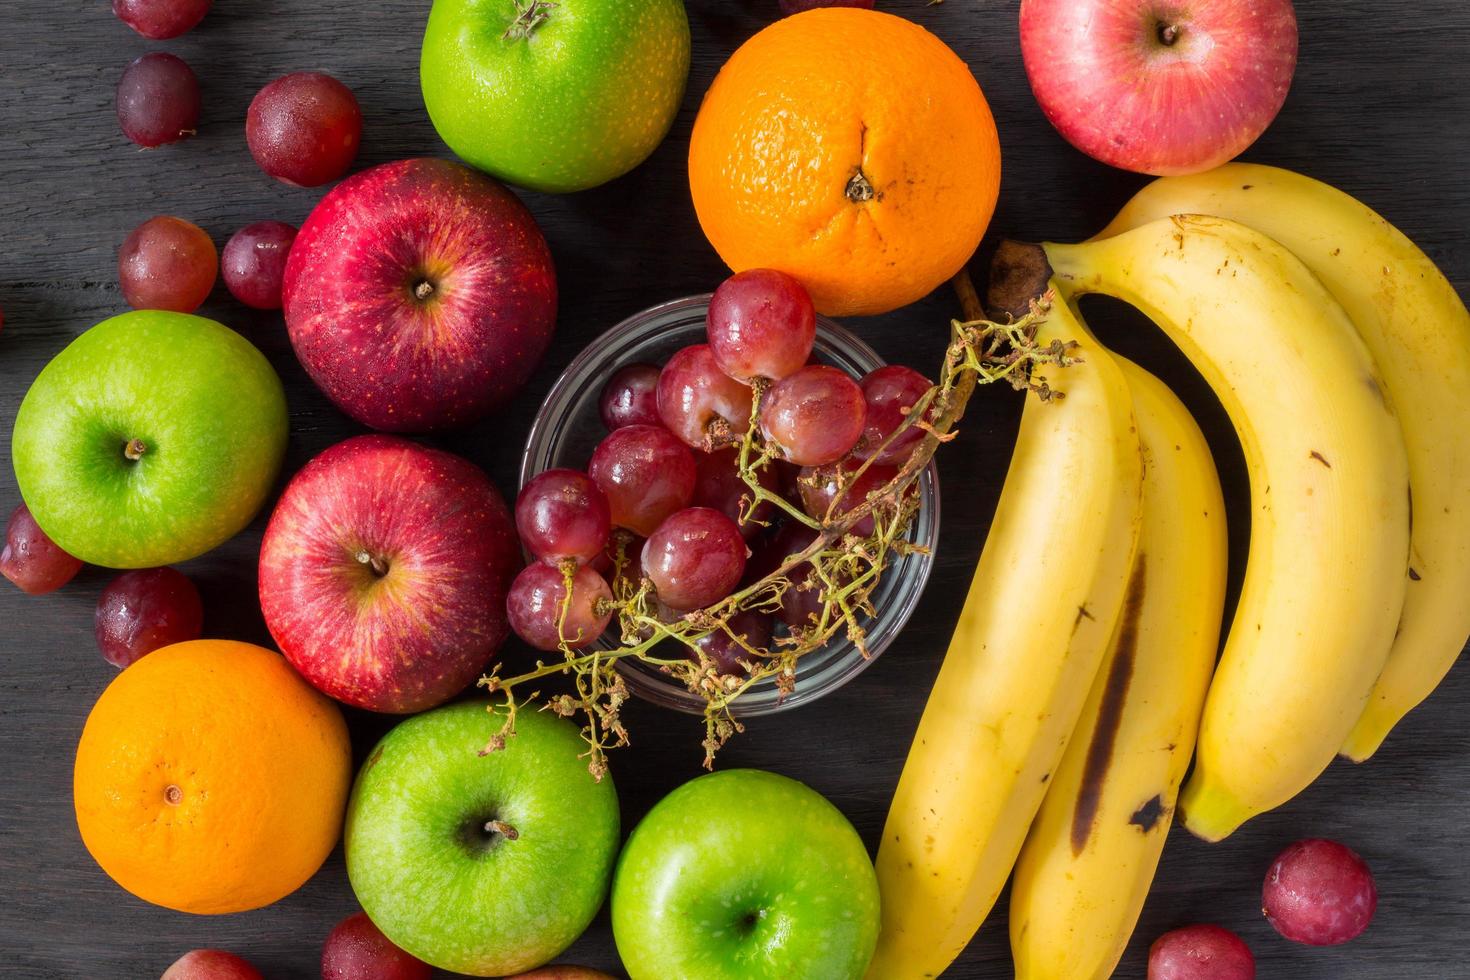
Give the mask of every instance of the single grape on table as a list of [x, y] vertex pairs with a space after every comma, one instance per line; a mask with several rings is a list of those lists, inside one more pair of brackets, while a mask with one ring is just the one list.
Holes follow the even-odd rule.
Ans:
[[887, 365], [871, 372], [859, 382], [865, 401], [865, 425], [862, 438], [853, 450], [853, 455], [860, 459], [875, 458], [875, 463], [901, 464], [924, 437], [924, 429], [912, 425], [880, 451], [885, 441], [902, 427], [908, 416], [908, 412], [932, 386], [932, 382], [917, 371], [901, 365]]
[[567, 595], [563, 570], [541, 562], [533, 562], [521, 571], [514, 581], [507, 596], [507, 611], [511, 627], [522, 640], [541, 651], [557, 650], [563, 640], [571, 650], [591, 645], [604, 632], [611, 618], [611, 611], [599, 612], [599, 604], [612, 600], [612, 593], [604, 578], [587, 566], [577, 567], [572, 580], [571, 600], [562, 619], [564, 602]]
[[112, 8], [115, 15], [140, 35], [151, 40], [164, 40], [179, 36], [196, 27], [212, 7], [212, 0], [113, 0]]
[[688, 446], [705, 451], [712, 451], [735, 442], [749, 427], [753, 395], [752, 389], [728, 376], [720, 368], [707, 344], [688, 346], [672, 356], [660, 374], [657, 395], [659, 414], [664, 425]]
[[0, 573], [27, 594], [40, 595], [54, 591], [72, 579], [81, 568], [83, 563], [57, 546], [36, 523], [26, 505], [22, 502], [11, 514], [6, 527], [6, 538], [0, 554]]
[[202, 635], [203, 607], [197, 588], [185, 575], [170, 567], [126, 571], [111, 581], [99, 596], [94, 618], [95, 636], [103, 657], [116, 667], [125, 668], [147, 654], [165, 646], [198, 638]]
[[150, 309], [192, 313], [206, 300], [217, 278], [218, 254], [210, 236], [196, 225], [177, 217], [159, 216], [150, 219], [137, 227], [124, 242], [119, 253], [119, 280], [124, 297], [134, 309]]
[[173, 54], [152, 51], [136, 59], [127, 66], [119, 80], [116, 91], [116, 112], [121, 129], [129, 140], [145, 148], [153, 148], [184, 139], [196, 133], [201, 110], [201, 95], [197, 77], [187, 63]]
[[642, 558], [643, 571], [656, 590], [659, 599], [674, 609], [691, 610], [709, 605], [731, 594], [743, 575], [748, 554], [745, 542], [736, 524], [721, 512], [705, 507], [691, 507], [674, 513], [651, 534], [644, 546]]
[[253, 308], [265, 310], [281, 309], [282, 303], [282, 287], [287, 256], [298, 230], [287, 223], [276, 221], [259, 221], [243, 227], [230, 238], [221, 254], [221, 272], [227, 288], [237, 300]]
[[365, 912], [358, 912], [341, 921], [329, 934], [322, 948], [321, 963], [322, 980], [431, 980], [432, 968], [393, 944], [370, 919]]
[[1150, 948], [1146, 980], [1255, 980], [1254, 958], [1249, 948], [1237, 935], [1216, 925], [1201, 924], [1175, 929], [1159, 937]]
[[318, 186], [343, 176], [356, 158], [361, 136], [363, 118], [357, 100], [350, 89], [335, 78], [320, 72], [295, 72], [272, 81], [259, 91], [249, 106], [246, 123], [246, 137], [251, 154], [264, 172], [286, 183], [306, 187]]
[[690, 449], [662, 427], [632, 424], [613, 431], [595, 449], [588, 468], [589, 475], [607, 497], [613, 524], [646, 538], [669, 516], [690, 504], [698, 476], [695, 460]]
[[1267, 920], [1285, 938], [1308, 945], [1325, 946], [1344, 943], [1360, 935], [1373, 920], [1378, 900], [1375, 880], [1366, 863], [1357, 853], [1337, 842], [1323, 839], [1306, 839], [1292, 844], [1279, 854], [1271, 866], [1263, 885], [1262, 906]]
[[540, 559], [554, 565], [568, 558], [580, 564], [588, 564], [605, 552], [611, 530], [611, 517], [607, 498], [588, 475], [571, 469], [552, 469], [537, 475], [523, 488], [516, 502], [515, 513], [517, 530], [524, 546]]
[[803, 466], [820, 466], [835, 462], [848, 454], [862, 437], [866, 420], [864, 393], [853, 379], [837, 368], [821, 364], [806, 366], [773, 385], [762, 399], [760, 417], [761, 432], [768, 442], [779, 449], [782, 458]]
[[794, 373], [807, 363], [815, 340], [815, 312], [809, 294], [797, 280], [776, 270], [756, 269], [736, 274], [723, 282], [712, 296], [707, 315], [707, 334], [710, 351], [721, 370], [735, 380], [748, 384], [758, 379], [775, 381]]
[[631, 364], [618, 369], [605, 384], [599, 400], [599, 412], [602, 423], [609, 431], [629, 425], [662, 425], [657, 404], [657, 390], [660, 368], [650, 364]]

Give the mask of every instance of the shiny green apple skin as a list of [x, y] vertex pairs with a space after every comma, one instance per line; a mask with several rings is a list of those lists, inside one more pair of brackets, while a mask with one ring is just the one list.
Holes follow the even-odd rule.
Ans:
[[[489, 714], [483, 698], [441, 707], [401, 722], [374, 748], [358, 777], [348, 805], [345, 842], [348, 876], [360, 904], [383, 933], [400, 948], [440, 969], [477, 976], [504, 976], [537, 967], [558, 955], [587, 928], [607, 894], [620, 834], [618, 801], [610, 774], [595, 782], [581, 753], [587, 748], [575, 724], [547, 713], [527, 709], [517, 715], [517, 734], [500, 750], [480, 755], [503, 721]], [[491, 820], [503, 821], [516, 836], [484, 831]]]
[[419, 71], [423, 96], [431, 121], [449, 148], [471, 165], [517, 185], [540, 191], [569, 192], [595, 187], [624, 174], [647, 158], [667, 134], [682, 99], [690, 64], [690, 31], [683, 0], [572, 0], [539, 6], [545, 17], [524, 36], [514, 36], [518, 5], [512, 0], [434, 0], [424, 37]]
[[696, 778], [664, 797], [633, 830], [619, 861], [612, 892], [612, 922], [618, 951], [632, 980], [697, 977], [701, 980], [860, 980], [876, 945], [880, 912], [877, 878], [861, 839], [846, 818], [821, 795], [798, 781], [760, 770], [725, 770]]
[[[180, 562], [207, 552], [240, 531], [263, 506], [278, 474], [288, 439], [287, 407], [280, 379], [262, 354], [241, 335], [211, 319], [167, 311], [131, 311], [99, 323], [76, 338], [41, 371], [20, 405], [12, 439], [12, 459], [21, 494], [41, 528], [64, 550], [88, 563], [117, 568], [144, 568]], [[136, 460], [124, 451], [132, 442]]]

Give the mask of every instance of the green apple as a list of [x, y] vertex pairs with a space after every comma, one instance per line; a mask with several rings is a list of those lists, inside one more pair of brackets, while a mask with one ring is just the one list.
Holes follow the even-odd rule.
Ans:
[[690, 32], [683, 0], [434, 0], [422, 46], [420, 73], [425, 106], [439, 135], [464, 161], [512, 183], [541, 191], [566, 192], [595, 187], [627, 172], [648, 157], [667, 134], [682, 98], [690, 63]]
[[632, 980], [696, 977], [702, 980], [758, 980], [801, 977], [805, 980], [855, 980], [862, 977], [875, 948], [881, 916], [876, 874], [858, 834], [844, 816], [820, 794], [801, 783], [773, 773], [756, 770], [728, 770], [699, 777], [678, 788], [660, 801], [634, 829], [619, 861], [612, 892], [612, 922], [618, 951]]
[[529, 710], [517, 714], [517, 732], [501, 750], [480, 754], [502, 725], [481, 700], [445, 706], [406, 720], [389, 732], [372, 752], [357, 779], [348, 807], [345, 841], [348, 874], [359, 903], [382, 932], [397, 946], [440, 969], [478, 976], [506, 976], [543, 964], [564, 950], [584, 931], [605, 899], [619, 840], [619, 809], [610, 775], [594, 781], [581, 754], [586, 747], [576, 726], [551, 714]]
[[240, 335], [215, 321], [183, 313], [135, 310], [101, 322], [75, 339], [40, 372], [20, 406], [13, 431], [12, 458], [21, 494], [39, 526], [59, 547], [87, 563], [119, 568], [143, 568], [177, 563], [208, 551], [243, 529], [264, 503], [278, 473], [287, 443], [287, 408], [280, 379], [262, 354]]

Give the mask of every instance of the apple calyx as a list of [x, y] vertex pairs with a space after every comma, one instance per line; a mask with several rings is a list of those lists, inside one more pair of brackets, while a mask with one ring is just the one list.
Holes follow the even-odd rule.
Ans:
[[517, 17], [501, 36], [505, 40], [518, 40], [529, 39], [540, 25], [551, 17], [550, 11], [556, 8], [561, 4], [552, 0], [515, 0], [517, 11]]
[[142, 440], [134, 438], [125, 443], [123, 450], [124, 457], [130, 461], [138, 461], [145, 453], [147, 449], [146, 445]]
[[412, 287], [412, 292], [415, 299], [421, 302], [428, 300], [434, 294], [436, 290], [434, 283], [427, 278], [421, 278], [416, 281]]
[[357, 551], [355, 560], [369, 568], [375, 577], [380, 578], [384, 577], [390, 569], [386, 560], [379, 556], [369, 553], [366, 549]]

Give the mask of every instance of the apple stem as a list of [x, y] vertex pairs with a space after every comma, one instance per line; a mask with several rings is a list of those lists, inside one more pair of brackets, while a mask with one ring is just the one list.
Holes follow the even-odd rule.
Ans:
[[388, 573], [388, 565], [381, 557], [371, 554], [365, 550], [360, 550], [355, 557], [358, 562], [368, 566], [375, 576], [382, 577]]
[[515, 0], [517, 11], [517, 17], [501, 36], [504, 40], [518, 40], [529, 39], [540, 25], [550, 18], [550, 12], [561, 4], [552, 0]]
[[427, 300], [435, 291], [435, 285], [427, 279], [421, 279], [413, 285], [413, 294], [416, 299], [421, 301]]
[[134, 438], [129, 441], [124, 445], [123, 451], [124, 457], [131, 461], [137, 461], [143, 456], [147, 448], [145, 443], [138, 439]]
[[519, 831], [511, 825], [499, 819], [494, 819], [484, 824], [484, 829], [486, 833], [499, 834], [509, 840], [517, 840], [519, 837]]
[[1178, 39], [1180, 31], [1177, 25], [1161, 23], [1158, 28], [1158, 37], [1160, 42], [1166, 46], [1172, 46]]

